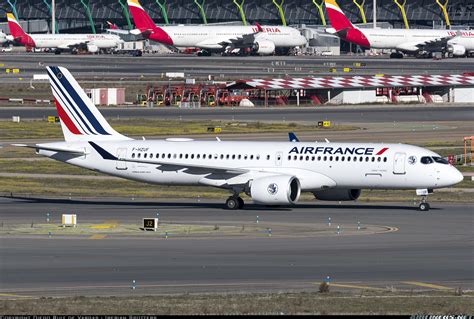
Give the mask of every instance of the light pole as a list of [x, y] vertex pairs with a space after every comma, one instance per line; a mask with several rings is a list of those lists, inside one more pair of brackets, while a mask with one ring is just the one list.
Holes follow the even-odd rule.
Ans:
[[375, 30], [377, 22], [376, 19], [377, 19], [376, 14], [376, 10], [377, 0], [373, 0], [373, 27]]
[[52, 27], [51, 25], [52, 34], [54, 34], [56, 33], [56, 29], [55, 14], [55, 0], [52, 0], [51, 6], [52, 6], [51, 10], [52, 20]]

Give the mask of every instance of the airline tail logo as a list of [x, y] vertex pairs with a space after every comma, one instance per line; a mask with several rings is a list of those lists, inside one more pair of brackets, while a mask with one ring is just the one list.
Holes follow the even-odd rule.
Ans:
[[353, 29], [354, 27], [352, 24], [342, 11], [341, 9], [335, 0], [325, 0], [325, 2], [326, 10], [332, 26], [336, 31], [337, 32], [346, 29]]
[[98, 140], [115, 136], [119, 136], [123, 137], [112, 128], [103, 117], [67, 69], [61, 67], [49, 66], [47, 70], [57, 109], [61, 122], [66, 140]]
[[128, 0], [127, 2], [133, 17], [134, 22], [137, 28], [141, 31], [143, 35], [151, 40], [162, 43], [168, 45], [173, 45], [173, 41], [169, 35], [161, 28], [156, 26], [154, 22], [141, 5], [138, 0]]
[[35, 43], [33, 39], [26, 33], [24, 31], [13, 14], [11, 13], [7, 13], [7, 18], [10, 31], [11, 35], [12, 35], [14, 40], [19, 43], [26, 46], [33, 47], [35, 46]]
[[350, 42], [357, 44], [364, 47], [370, 47], [369, 41], [363, 32], [354, 26], [346, 16], [341, 9], [335, 0], [325, 0], [326, 9], [331, 25], [335, 29], [337, 34], [343, 39]]

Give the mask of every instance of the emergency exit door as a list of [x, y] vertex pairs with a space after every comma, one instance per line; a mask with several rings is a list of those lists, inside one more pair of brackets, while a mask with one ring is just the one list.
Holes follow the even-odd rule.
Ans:
[[394, 157], [393, 172], [395, 174], [404, 174], [406, 173], [405, 169], [406, 157], [406, 153], [396, 153]]
[[[125, 148], [118, 148], [117, 151], [117, 157], [118, 159], [122, 159], [126, 158], [127, 154], [127, 149]], [[117, 160], [116, 163], [116, 169], [119, 170], [126, 170], [127, 168], [127, 164], [125, 161]]]

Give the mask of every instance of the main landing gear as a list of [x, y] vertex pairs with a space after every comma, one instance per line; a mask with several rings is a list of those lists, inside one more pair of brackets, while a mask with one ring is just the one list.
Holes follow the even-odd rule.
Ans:
[[244, 202], [242, 198], [237, 195], [232, 195], [234, 196], [231, 196], [227, 199], [225, 204], [227, 209], [234, 210], [238, 209], [242, 209], [244, 206]]

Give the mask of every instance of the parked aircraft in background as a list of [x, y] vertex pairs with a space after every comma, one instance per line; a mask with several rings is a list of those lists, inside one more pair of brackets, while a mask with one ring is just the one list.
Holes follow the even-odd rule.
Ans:
[[217, 52], [230, 53], [239, 50], [241, 54], [249, 51], [254, 54], [267, 55], [273, 54], [277, 51], [286, 51], [287, 54], [289, 49], [307, 44], [307, 40], [297, 29], [283, 26], [240, 26], [212, 25], [174, 26], [157, 26], [141, 6], [138, 0], [127, 0], [128, 4], [134, 20], [137, 29], [132, 31], [138, 34], [142, 34], [145, 38], [171, 46], [178, 47], [193, 47], [200, 48], [203, 55], [208, 55], [212, 52]]
[[7, 36], [7, 39], [23, 45], [30, 48], [44, 48], [55, 49], [55, 53], [59, 54], [63, 51], [77, 52], [77, 50], [82, 49], [95, 53], [102, 49], [111, 49], [117, 47], [122, 41], [119, 36], [110, 34], [29, 34], [24, 31], [12, 13], [7, 13], [7, 17], [11, 35]]
[[451, 186], [461, 181], [463, 177], [460, 172], [437, 154], [429, 150], [405, 144], [284, 142], [230, 141], [196, 141], [185, 138], [169, 138], [165, 140], [135, 140], [118, 133], [110, 126], [67, 69], [50, 65], [47, 70], [65, 140], [64, 142], [44, 143], [32, 145], [16, 144], [14, 145], [35, 148], [37, 153], [59, 161], [111, 175], [152, 184], [211, 186], [228, 190], [232, 195], [226, 200], [226, 207], [230, 209], [242, 208], [245, 204], [239, 194], [244, 193], [250, 196], [255, 204], [268, 205], [292, 205], [298, 202], [301, 192], [312, 192], [317, 199], [338, 201], [353, 200], [358, 198], [363, 188], [378, 189], [416, 189], [418, 195], [424, 195], [419, 208], [424, 211], [430, 208], [425, 198], [432, 189]]
[[359, 28], [353, 25], [345, 15], [335, 0], [325, 0], [326, 10], [333, 28], [326, 30], [330, 33], [334, 33], [344, 40], [367, 48], [384, 49], [391, 49], [395, 51], [391, 55], [392, 58], [402, 58], [404, 53], [413, 54], [419, 57], [431, 57], [433, 52], [441, 52], [451, 57], [459, 57], [474, 54], [474, 30], [456, 30], [408, 29], [389, 29]]
[[8, 41], [7, 39], [7, 35], [0, 30], [0, 44], [3, 44], [7, 42]]

